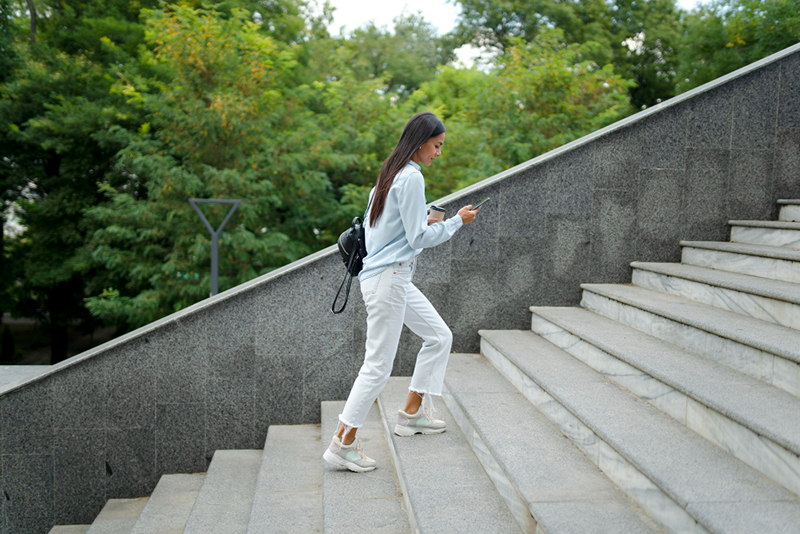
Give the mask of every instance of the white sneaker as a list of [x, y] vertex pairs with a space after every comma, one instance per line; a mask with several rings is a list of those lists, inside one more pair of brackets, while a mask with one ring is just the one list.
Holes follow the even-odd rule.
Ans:
[[394, 429], [394, 433], [399, 436], [411, 436], [417, 434], [437, 434], [446, 431], [446, 422], [436, 419], [424, 413], [420, 409], [417, 413], [412, 415], [408, 414], [402, 410], [398, 410], [398, 419]]
[[343, 445], [340, 439], [334, 435], [330, 444], [323, 457], [326, 461], [334, 465], [346, 467], [350, 470], [356, 472], [366, 472], [376, 469], [377, 462], [365, 455], [357, 437], [351, 445]]

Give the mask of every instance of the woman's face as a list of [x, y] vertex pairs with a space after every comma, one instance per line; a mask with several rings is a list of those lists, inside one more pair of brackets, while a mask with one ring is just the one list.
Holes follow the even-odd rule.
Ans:
[[441, 155], [441, 148], [445, 139], [445, 133], [441, 133], [440, 135], [431, 138], [422, 145], [412, 157], [412, 161], [419, 164], [423, 164], [426, 166], [430, 166], [434, 159]]

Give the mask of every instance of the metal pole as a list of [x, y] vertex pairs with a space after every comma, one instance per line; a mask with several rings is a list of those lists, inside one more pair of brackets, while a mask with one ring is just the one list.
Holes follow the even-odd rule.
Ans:
[[[241, 201], [241, 199], [200, 199], [190, 198], [189, 202], [200, 217], [211, 235], [211, 289], [210, 296], [215, 296], [218, 292], [218, 251], [219, 235], [231, 217]], [[198, 203], [232, 204], [233, 206], [219, 227], [215, 231], [202, 212], [199, 208]]]
[[212, 234], [211, 266], [211, 290], [210, 295], [212, 296], [218, 294], [218, 246], [219, 240], [217, 231]]

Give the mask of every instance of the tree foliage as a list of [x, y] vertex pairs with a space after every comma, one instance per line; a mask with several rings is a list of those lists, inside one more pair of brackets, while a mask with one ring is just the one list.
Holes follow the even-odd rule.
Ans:
[[677, 73], [678, 89], [684, 91], [703, 84], [792, 45], [800, 42], [800, 0], [716, 0], [708, 4], [701, 5], [687, 17], [685, 35], [680, 48]]
[[[443, 118], [448, 130], [443, 156], [425, 175], [430, 201], [612, 123], [637, 108], [650, 105], [798, 41], [798, 0], [720, 0], [686, 14], [672, 0], [534, 0], [459, 0], [462, 12], [456, 32], [443, 36], [420, 14], [402, 14], [390, 29], [372, 24], [332, 36], [332, 6], [305, 0], [227, 0], [213, 6], [194, 0], [174, 5], [154, 0], [36, 0], [32, 13], [26, 0], [0, 0], [0, 224], [16, 216], [24, 232], [0, 239], [0, 310], [39, 319], [47, 327], [54, 362], [66, 356], [67, 327], [90, 331], [99, 324], [119, 326], [120, 331], [139, 326], [206, 298], [209, 289], [210, 237], [188, 198], [237, 198], [243, 200], [220, 239], [220, 290], [225, 290], [331, 244], [354, 216], [361, 215], [379, 170], [410, 115], [428, 109]], [[481, 69], [453, 66], [454, 47], [468, 41], [493, 51]], [[212, 226], [221, 223], [228, 206], [203, 205]]]

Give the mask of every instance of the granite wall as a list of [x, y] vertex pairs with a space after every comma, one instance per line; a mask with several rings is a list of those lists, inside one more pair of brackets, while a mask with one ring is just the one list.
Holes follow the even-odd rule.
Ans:
[[[205, 471], [215, 449], [262, 448], [269, 424], [319, 423], [321, 400], [344, 399], [360, 365], [365, 337], [365, 312], [356, 286], [345, 314], [334, 315], [328, 310], [344, 270], [333, 247], [233, 289], [55, 366], [43, 375], [0, 389], [0, 534], [46, 533], [53, 524], [90, 523], [108, 499], [149, 495], [162, 473]], [[775, 219], [777, 198], [800, 198], [800, 47], [794, 47], [754, 65], [611, 126], [441, 200], [450, 212], [486, 196], [492, 197], [475, 223], [461, 229], [450, 242], [422, 254], [415, 281], [454, 330], [456, 352], [478, 351], [478, 329], [527, 329], [530, 324], [529, 305], [578, 305], [581, 282], [629, 282], [631, 261], [679, 261], [679, 240], [728, 240], [727, 219]], [[406, 331], [395, 363], [394, 374], [410, 375], [419, 341]]]

